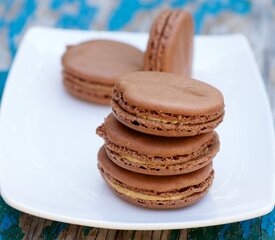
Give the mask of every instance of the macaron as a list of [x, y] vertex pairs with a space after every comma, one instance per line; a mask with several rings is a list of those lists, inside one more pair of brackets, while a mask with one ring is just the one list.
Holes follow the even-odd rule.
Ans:
[[192, 136], [212, 131], [223, 121], [224, 113], [224, 101], [222, 93], [216, 88], [199, 80], [189, 79], [182, 76], [170, 73], [156, 72], [132, 72], [119, 77], [113, 90], [113, 95], [111, 104], [114, 115], [121, 123], [133, 129], [144, 133], [168, 137], [175, 137]]
[[175, 175], [187, 173], [195, 171], [209, 164], [218, 151], [219, 149], [219, 139], [217, 133], [211, 132], [191, 137], [168, 138], [140, 133], [125, 126], [115, 119], [114, 114], [110, 114], [102, 125], [97, 128], [97, 134], [103, 138], [105, 142], [104, 146], [108, 157], [116, 164], [125, 169], [143, 174], [154, 175]]
[[71, 95], [86, 101], [101, 104], [110, 104], [112, 93], [112, 89], [117, 77], [128, 72], [143, 70], [143, 52], [136, 48], [127, 44], [119, 42], [107, 40], [92, 40], [68, 47], [62, 57], [63, 73], [64, 86]]
[[156, 18], [152, 26], [146, 51], [144, 57], [144, 70], [151, 71], [155, 71], [170, 72], [182, 75], [186, 77], [190, 77], [192, 72], [193, 47], [194, 25], [191, 14], [183, 10], [165, 10]]
[[98, 167], [102, 176], [112, 190], [121, 198], [133, 204], [147, 208], [166, 209], [185, 207], [195, 203], [205, 196], [212, 184], [214, 176], [214, 171], [211, 163], [204, 167], [196, 171], [191, 173], [173, 176], [156, 176], [146, 175], [128, 171], [118, 166], [111, 161], [106, 153], [104, 148], [102, 147], [98, 154]]

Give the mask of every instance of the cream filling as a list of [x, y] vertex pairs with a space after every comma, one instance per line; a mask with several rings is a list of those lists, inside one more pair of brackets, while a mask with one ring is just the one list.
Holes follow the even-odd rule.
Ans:
[[191, 195], [192, 194], [183, 193], [175, 196], [163, 197], [159, 196], [155, 196], [144, 194], [139, 192], [135, 192], [131, 190], [125, 188], [113, 182], [112, 182], [108, 179], [105, 180], [111, 185], [112, 189], [113, 188], [119, 193], [127, 196], [128, 197], [135, 199], [147, 200], [152, 201], [165, 201], [178, 200], [182, 199], [187, 196]]
[[154, 163], [149, 164], [143, 161], [137, 159], [130, 156], [124, 155], [122, 155], [122, 158], [124, 158], [128, 160], [129, 162], [134, 163], [141, 164], [145, 164], [146, 166], [153, 167], [159, 166], [159, 165], [158, 163], [152, 164]]
[[[185, 125], [191, 125], [192, 123], [184, 121], [172, 120], [166, 120], [162, 118], [151, 117], [141, 114], [136, 114], [136, 116], [141, 118], [147, 120], [155, 122], [163, 123], [167, 124], [166, 123], [176, 124]], [[206, 122], [213, 121], [220, 117], [223, 114], [219, 115], [218, 115], [212, 119], [212, 116], [210, 120], [205, 120]], [[203, 121], [199, 121], [198, 124], [203, 123], [205, 122]]]
[[159, 118], [148, 117], [143, 115], [137, 114], [137, 116], [146, 120], [147, 120], [163, 123], [170, 123], [175, 124], [179, 123], [179, 121], [173, 120], [167, 120]]
[[144, 164], [144, 162], [130, 156], [124, 155], [121, 157], [124, 158], [128, 160], [129, 162], [138, 163]]

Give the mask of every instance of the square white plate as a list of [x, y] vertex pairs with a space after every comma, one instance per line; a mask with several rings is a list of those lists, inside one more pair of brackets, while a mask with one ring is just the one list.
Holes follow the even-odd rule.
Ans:
[[221, 141], [221, 149], [214, 161], [216, 175], [213, 187], [207, 196], [197, 204], [184, 209], [174, 210], [149, 210], [133, 206], [116, 197], [102, 180], [97, 168], [97, 151], [103, 142], [95, 133], [96, 127], [101, 124], [110, 111], [109, 107], [94, 105], [79, 101], [67, 94], [62, 85], [60, 58], [67, 45], [95, 38], [116, 39], [132, 44], [144, 50], [148, 38], [147, 34], [74, 31], [40, 28], [33, 28], [25, 36], [10, 72], [2, 103], [0, 123], [1, 194], [5, 201], [13, 207], [31, 214], [60, 221], [98, 227], [122, 229], [164, 229], [196, 227], [219, 224], [242, 220], [262, 215], [271, 211], [274, 205], [275, 191], [274, 143], [272, 119], [267, 97], [262, 80], [247, 40], [241, 35], [226, 36], [196, 37], [195, 53], [194, 76], [219, 88], [225, 94], [226, 114], [224, 121], [218, 129]]

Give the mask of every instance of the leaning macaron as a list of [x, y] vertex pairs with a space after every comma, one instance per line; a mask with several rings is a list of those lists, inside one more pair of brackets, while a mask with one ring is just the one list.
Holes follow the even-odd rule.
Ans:
[[157, 71], [170, 72], [180, 74], [186, 77], [190, 77], [192, 72], [193, 46], [194, 26], [191, 14], [183, 10], [165, 10], [156, 18], [152, 26], [148, 43], [144, 58], [144, 70], [151, 71]]
[[182, 76], [170, 73], [154, 72], [133, 72], [119, 77], [113, 90], [113, 95], [111, 103], [114, 116], [123, 124], [135, 130], [149, 134], [170, 137], [192, 136], [212, 131], [222, 122], [224, 114], [224, 102], [222, 93], [214, 87], [206, 83], [196, 80], [186, 78]]
[[172, 176], [154, 176], [141, 174], [125, 170], [112, 162], [108, 157], [103, 146], [98, 153], [98, 167], [104, 179], [113, 191], [121, 198], [133, 204], [147, 208], [166, 209], [185, 207], [195, 203], [205, 196], [212, 184], [214, 176], [214, 172], [211, 163], [197, 171], [187, 174]]
[[139, 49], [124, 43], [107, 40], [92, 40], [68, 47], [62, 57], [63, 73], [64, 86], [70, 94], [80, 99], [95, 103], [105, 104], [109, 104], [110, 102], [113, 87], [117, 77], [123, 74], [134, 71], [139, 71], [143, 69], [143, 54]]
[[217, 133], [211, 132], [191, 137], [169, 138], [144, 134], [128, 128], [115, 119], [114, 114], [110, 114], [102, 125], [97, 128], [97, 134], [103, 138], [105, 142], [104, 146], [109, 157], [114, 163], [128, 170], [144, 174], [155, 175], [175, 175], [187, 173], [195, 171], [209, 164], [218, 151], [219, 149], [219, 139]]

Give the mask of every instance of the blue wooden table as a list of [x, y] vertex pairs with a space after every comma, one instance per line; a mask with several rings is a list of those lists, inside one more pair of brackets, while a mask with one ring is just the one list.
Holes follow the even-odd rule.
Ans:
[[[153, 18], [165, 7], [178, 8], [187, 7], [193, 14], [196, 25], [196, 34], [209, 33], [242, 32], [246, 34], [251, 41], [268, 88], [272, 87], [272, 81], [275, 81], [275, 71], [266, 67], [268, 62], [275, 62], [275, 57], [269, 54], [269, 51], [274, 53], [273, 48], [264, 29], [272, 24], [272, 12], [274, 8], [271, 2], [259, 0], [207, 0], [203, 1], [195, 0], [147, 0], [120, 0], [116, 1], [108, 0], [97, 1], [75, 0], [0, 0], [0, 97], [2, 92], [9, 69], [23, 34], [28, 28], [34, 25], [52, 26], [66, 28], [109, 30], [142, 31], [148, 31]], [[275, 239], [275, 209], [270, 213], [262, 217], [246, 221], [218, 226], [202, 228], [165, 231], [126, 231], [92, 228], [61, 223], [35, 217], [18, 211], [10, 207], [0, 198], [0, 239], [125, 239], [205, 239]], [[251, 26], [261, 26], [256, 30]]]

